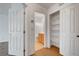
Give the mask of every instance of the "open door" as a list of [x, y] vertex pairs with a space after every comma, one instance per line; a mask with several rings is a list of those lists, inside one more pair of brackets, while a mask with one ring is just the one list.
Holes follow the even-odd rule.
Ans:
[[24, 8], [23, 4], [20, 3], [16, 4], [18, 3], [13, 3], [12, 5], [11, 3], [11, 8], [9, 10], [9, 55], [23, 56], [24, 54], [24, 33], [23, 35], [24, 27]]
[[61, 9], [60, 14], [60, 34], [61, 32], [60, 36], [61, 40], [60, 38], [60, 53], [66, 56], [79, 56], [79, 4], [72, 4], [70, 5], [65, 8]]

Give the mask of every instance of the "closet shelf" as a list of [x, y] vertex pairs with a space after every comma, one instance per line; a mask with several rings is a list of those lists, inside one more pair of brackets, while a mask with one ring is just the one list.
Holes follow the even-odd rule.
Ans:
[[61, 31], [58, 29], [51, 29], [50, 31], [54, 32], [55, 31]]
[[50, 37], [52, 41], [53, 41], [52, 44], [55, 44], [53, 43], [54, 41], [57, 46], [58, 44], [59, 46], [59, 41], [60, 37], [59, 39], [60, 35], [60, 19], [59, 21], [60, 17], [59, 19], [60, 15], [59, 17], [59, 12], [55, 13], [50, 16], [51, 21], [50, 19]]
[[55, 24], [51, 24], [54, 25], [59, 25], [59, 23]]
[[50, 25], [50, 27], [53, 27], [51, 28], [55, 27], [59, 27], [61, 25], [57, 24], [55, 25]]
[[51, 38], [56, 38], [54, 39], [61, 37], [59, 36], [51, 36]]

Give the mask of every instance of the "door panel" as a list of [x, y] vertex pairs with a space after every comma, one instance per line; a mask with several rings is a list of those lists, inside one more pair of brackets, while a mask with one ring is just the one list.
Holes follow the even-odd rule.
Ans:
[[60, 31], [60, 35], [61, 33], [60, 38], [61, 38], [60, 43], [61, 41], [60, 46], [60, 53], [64, 54], [62, 55], [73, 56], [79, 56], [79, 51], [78, 53], [79, 47], [79, 37], [77, 37], [79, 34], [79, 8], [78, 7], [79, 5], [73, 4], [69, 6], [68, 6], [60, 11], [60, 29], [61, 27]]
[[24, 47], [23, 42], [23, 37], [24, 25], [23, 26], [24, 18], [24, 12], [23, 5], [21, 4], [12, 4], [12, 5], [9, 11], [9, 54], [11, 55], [22, 56], [23, 54]]

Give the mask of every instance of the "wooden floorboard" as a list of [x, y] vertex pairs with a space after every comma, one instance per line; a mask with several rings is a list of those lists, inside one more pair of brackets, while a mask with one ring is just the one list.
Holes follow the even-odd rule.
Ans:
[[42, 42], [41, 38], [44, 40], [44, 38], [42, 38], [44, 36], [40, 34], [37, 39], [35, 43], [35, 48], [36, 52], [31, 56], [62, 56], [59, 52], [59, 48], [53, 45], [53, 46], [50, 47], [52, 48], [43, 48], [44, 45], [41, 43], [40, 44], [40, 40]]
[[52, 48], [43, 48], [35, 52], [32, 56], [62, 56], [59, 52], [59, 48], [58, 48], [54, 46], [50, 47]]

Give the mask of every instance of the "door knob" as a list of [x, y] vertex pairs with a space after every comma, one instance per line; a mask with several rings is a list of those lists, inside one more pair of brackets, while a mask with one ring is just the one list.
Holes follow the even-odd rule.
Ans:
[[79, 37], [79, 35], [76, 36]]

